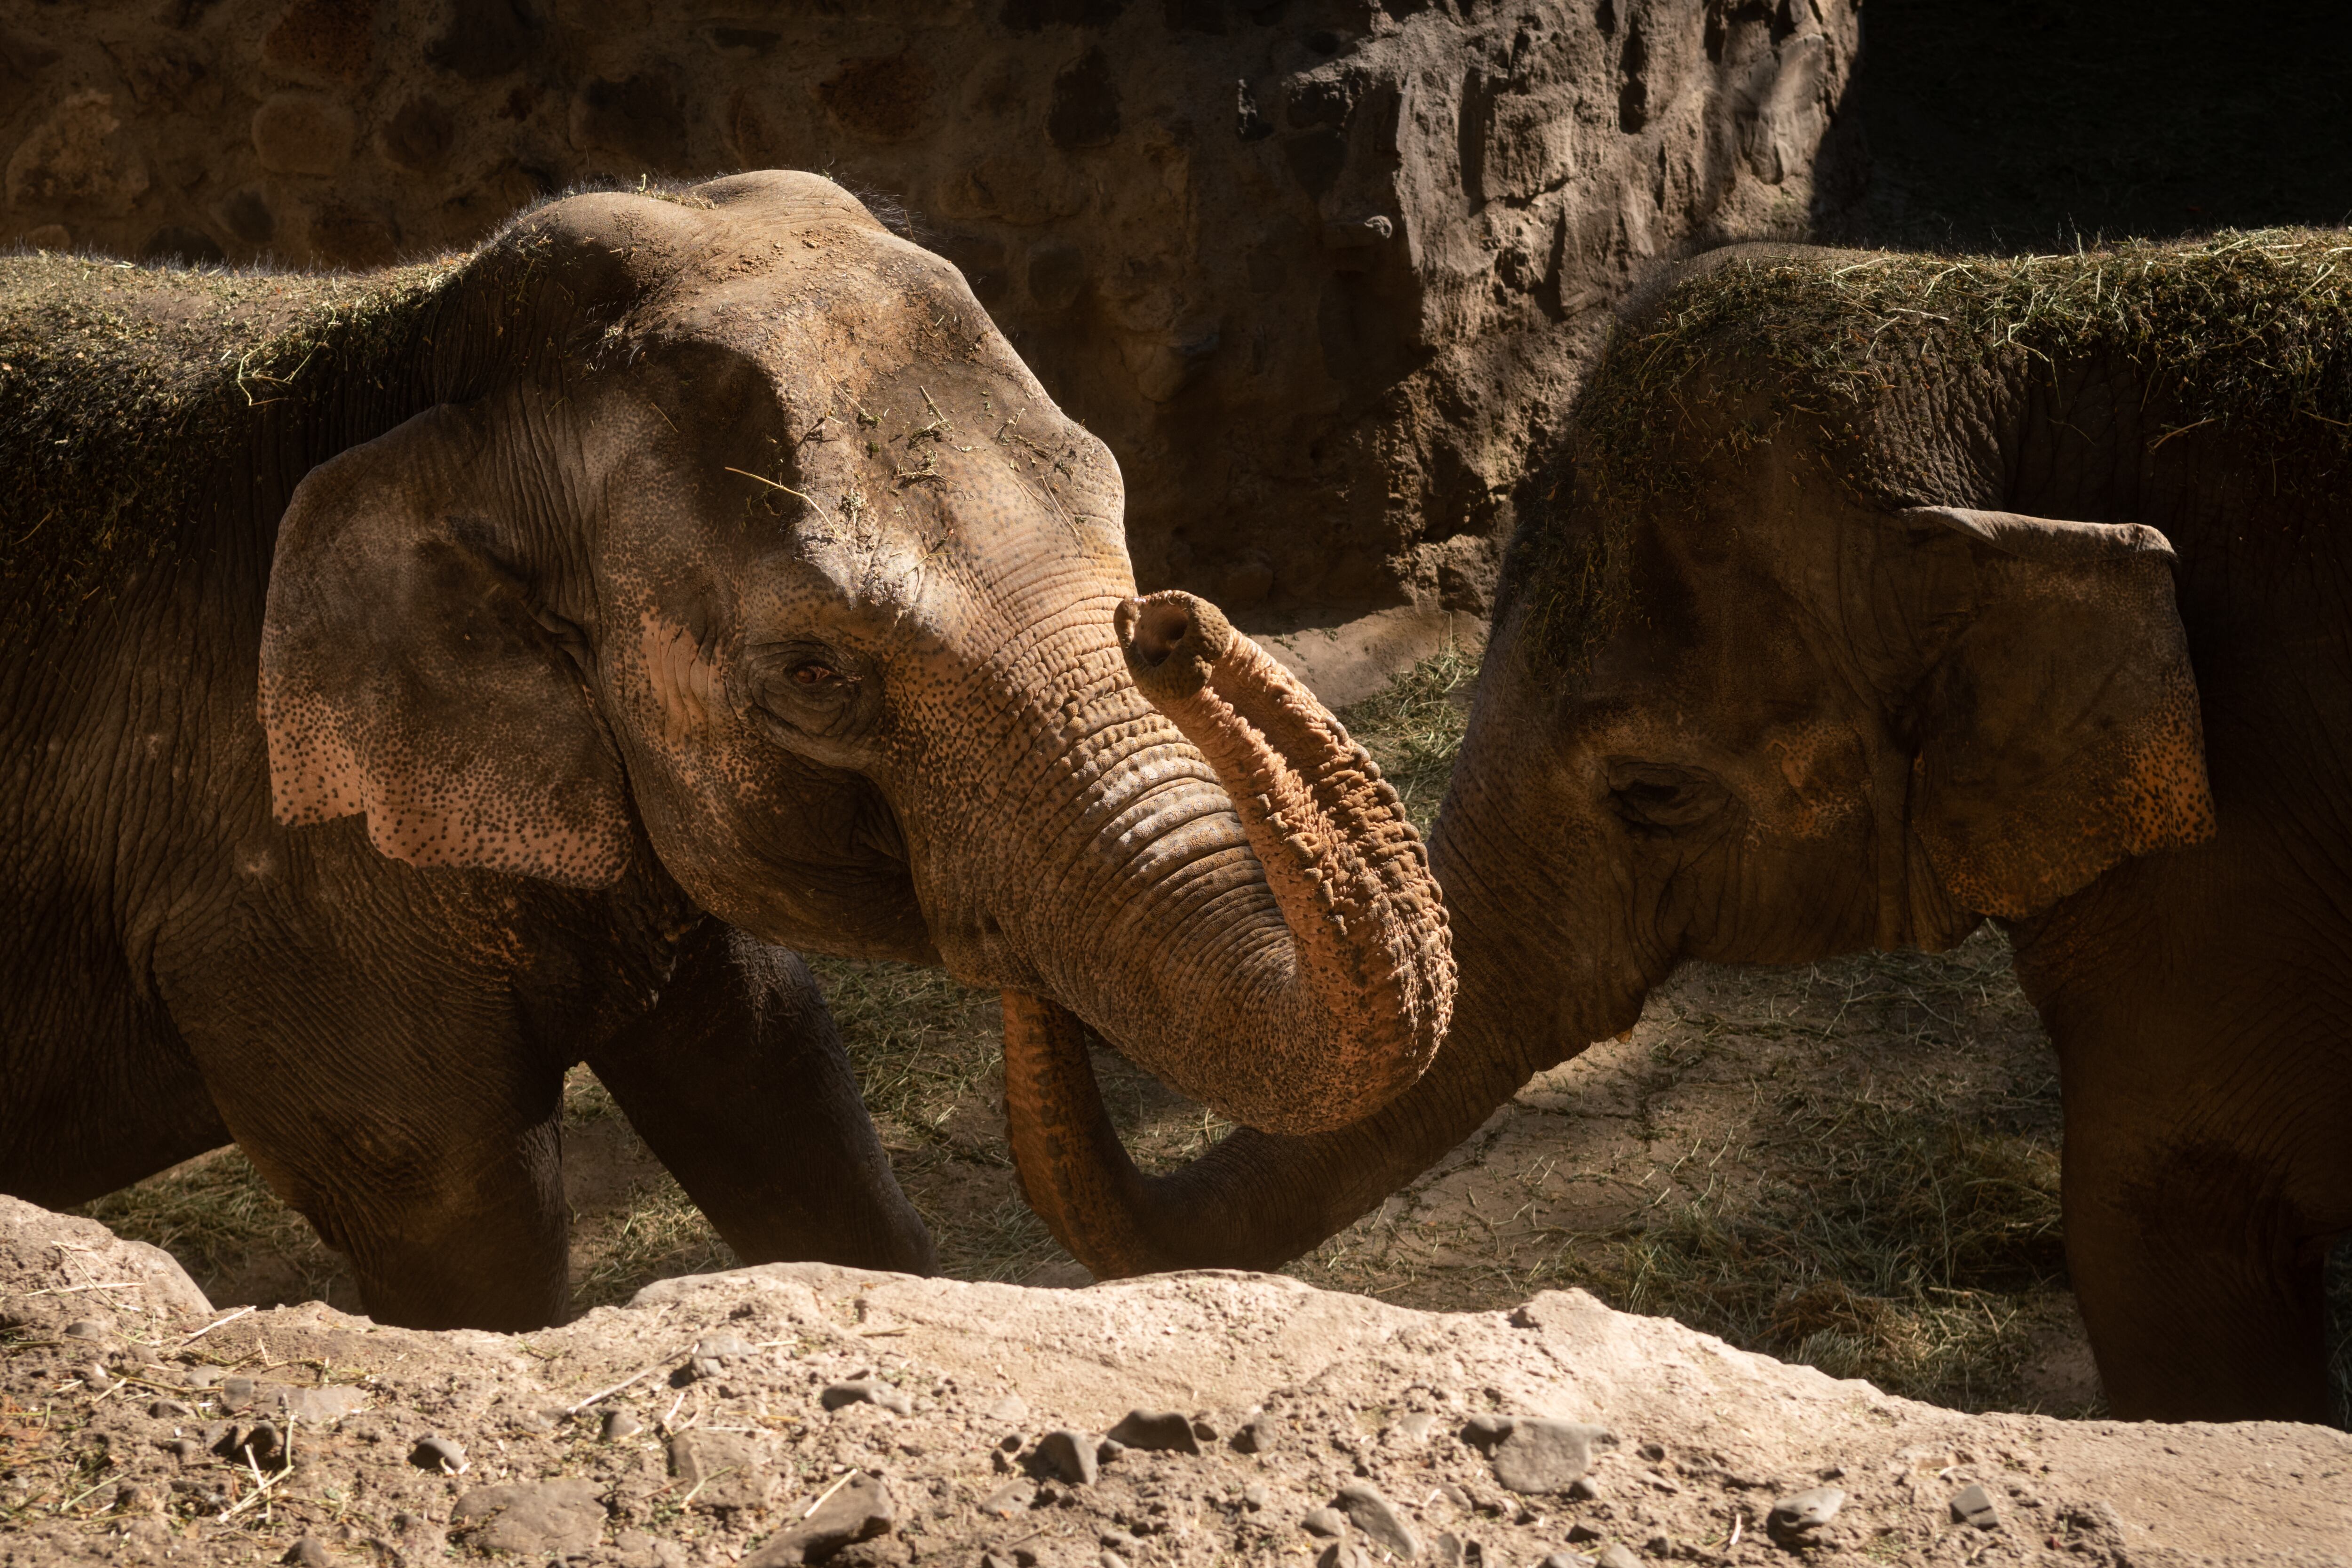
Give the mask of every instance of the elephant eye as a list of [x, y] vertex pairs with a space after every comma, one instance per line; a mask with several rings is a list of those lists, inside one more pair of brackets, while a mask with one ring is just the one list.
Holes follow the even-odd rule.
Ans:
[[790, 678], [798, 687], [812, 688], [839, 680], [841, 677], [830, 667], [818, 662], [811, 661], [795, 666], [790, 672]]
[[1705, 773], [1667, 764], [1620, 759], [1611, 761], [1607, 772], [1612, 806], [1617, 816], [1637, 829], [1662, 830], [1690, 826], [1710, 818], [1727, 801], [1729, 794], [1718, 781]]

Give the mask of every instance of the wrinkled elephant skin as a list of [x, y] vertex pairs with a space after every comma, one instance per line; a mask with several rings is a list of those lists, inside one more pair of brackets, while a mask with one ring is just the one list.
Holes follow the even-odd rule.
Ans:
[[[1136, 597], [1111, 455], [1050, 402], [950, 268], [815, 175], [761, 173], [673, 192], [574, 195], [525, 215], [476, 255], [356, 279], [129, 273], [75, 258], [16, 258], [7, 297], [89, 306], [8, 338], [28, 386], [9, 535], [64, 507], [58, 561], [12, 574], [6, 696], [16, 842], [1, 1005], [12, 1091], [0, 1114], [0, 1187], [46, 1204], [76, 1203], [230, 1138], [350, 1260], [373, 1315], [415, 1325], [534, 1326], [565, 1310], [558, 1097], [563, 1068], [583, 1058], [740, 1255], [928, 1269], [930, 1240], [894, 1183], [820, 997], [790, 947], [933, 963], [1092, 1029], [1171, 1083], [1249, 1125], [1301, 1135], [1367, 1116], [1415, 1080], [1444, 1035], [1453, 984], [1444, 922], [1423, 852], [1387, 785], [1334, 721], [1210, 607], [1180, 594]], [[164, 477], [100, 516], [160, 446]], [[180, 408], [180, 447], [130, 422]], [[91, 384], [148, 400], [92, 408]]]

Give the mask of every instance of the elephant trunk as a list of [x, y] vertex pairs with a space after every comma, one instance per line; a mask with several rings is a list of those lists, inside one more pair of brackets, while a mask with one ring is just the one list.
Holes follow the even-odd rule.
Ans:
[[[1087, 830], [1062, 882], [1031, 892], [1025, 947], [1044, 985], [1150, 1071], [1250, 1128], [1299, 1135], [1358, 1121], [1404, 1090], [1427, 1067], [1446, 1030], [1455, 981], [1444, 913], [1418, 836], [1377, 767], [1297, 680], [1201, 601], [1173, 592], [1123, 603], [1112, 617], [1130, 679], [1115, 682], [1130, 708], [1138, 689], [1160, 711], [1124, 710], [1115, 690], [1092, 716], [1102, 729], [1124, 731], [1132, 748], [1088, 787]], [[1043, 1036], [1024, 1026], [1045, 1004], [1008, 1000], [1008, 1076], [1023, 1079], [1022, 1052]]]
[[[1083, 1024], [1058, 1006], [1016, 992], [1005, 994], [1006, 1103], [1013, 1152], [1025, 1196], [1063, 1245], [1100, 1279], [1181, 1268], [1272, 1268], [1311, 1249], [1403, 1187], [1470, 1135], [1530, 1078], [1637, 1020], [1649, 978], [1621, 956], [1583, 966], [1586, 984], [1566, 997], [1558, 987], [1562, 931], [1533, 929], [1523, 900], [1507, 890], [1531, 850], [1507, 802], [1480, 799], [1458, 779], [1437, 833], [1436, 872], [1446, 889], [1462, 987], [1444, 1048], [1424, 1075], [1401, 1095], [1355, 1122], [1304, 1136], [1272, 1135], [1244, 1126], [1188, 1165], [1160, 1176], [1144, 1176], [1126, 1155], [1098, 1097]], [[1503, 888], [1489, 889], [1487, 874], [1501, 869]]]

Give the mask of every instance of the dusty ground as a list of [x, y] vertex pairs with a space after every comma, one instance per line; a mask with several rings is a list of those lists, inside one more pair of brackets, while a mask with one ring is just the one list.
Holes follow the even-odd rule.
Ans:
[[[2066, 1289], [2057, 1202], [2058, 1109], [2053, 1057], [1994, 933], [1983, 932], [1949, 955], [1873, 955], [1795, 970], [1686, 969], [1653, 999], [1638, 1029], [1536, 1080], [1443, 1165], [1289, 1271], [1304, 1280], [1429, 1310], [1497, 1309], [1554, 1286], [1580, 1285], [1620, 1309], [1670, 1315], [1743, 1346], [1959, 1409], [2099, 1415], [2096, 1378]], [[950, 1277], [1045, 1284], [1085, 1280], [1017, 1197], [1000, 1121], [995, 1000], [933, 972], [816, 961], [903, 1183], [933, 1226]], [[226, 1150], [104, 1200], [87, 1212], [173, 1252], [216, 1303], [357, 1302], [347, 1273], [234, 1152]], [[575, 1219], [573, 1280], [583, 1308], [624, 1300], [650, 1280], [735, 1262], [583, 1068], [568, 1093], [567, 1167]], [[1347, 711], [1420, 816], [1433, 813], [1455, 742], [1472, 661], [1456, 651], [1427, 659], [1384, 695]], [[1110, 1058], [1099, 1064], [1112, 1108], [1146, 1165], [1189, 1158], [1220, 1131], [1204, 1113]]]
[[790, 1265], [666, 1282], [561, 1329], [525, 1336], [386, 1330], [320, 1305], [215, 1313], [165, 1257], [79, 1221], [0, 1198], [0, 1564], [423, 1564], [455, 1556], [616, 1568], [833, 1562], [1063, 1568], [1307, 1561], [1336, 1568], [1409, 1557], [1450, 1568], [1613, 1568], [1665, 1558], [1727, 1565], [1890, 1563], [2133, 1564], [2341, 1564], [2352, 1535], [2352, 1437], [2310, 1426], [2151, 1426], [1951, 1413], [1742, 1352], [1664, 1320], [1612, 1313], [1582, 1291], [1544, 1291], [1510, 1312], [1432, 1315], [1261, 1275], [1197, 1274], [1052, 1292]]

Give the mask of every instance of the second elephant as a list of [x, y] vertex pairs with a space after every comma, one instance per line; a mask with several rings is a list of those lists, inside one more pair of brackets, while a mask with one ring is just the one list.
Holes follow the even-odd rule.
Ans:
[[[1268, 1264], [1309, 1247], [1426, 1168], [1532, 1075], [1633, 1024], [1648, 992], [1685, 960], [1794, 963], [1870, 948], [1946, 948], [1993, 917], [2059, 1052], [2064, 1121], [2063, 1197], [2070, 1270], [2112, 1409], [2132, 1418], [2327, 1418], [2322, 1261], [2352, 1223], [2352, 300], [2343, 234], [2279, 233], [2018, 261], [1734, 249], [1691, 263], [1629, 317], [1580, 401], [1572, 435], [1525, 502], [1471, 721], [1433, 845], [1464, 969], [1456, 1026], [1434, 1071], [1361, 1126], [1296, 1140], [1242, 1133], [1160, 1184], [1136, 1177], [1096, 1118], [1092, 1180], [1062, 1200], [1063, 1230], [1107, 1265]], [[1054, 1121], [1088, 1122], [1083, 1061], [1040, 1032]]]

